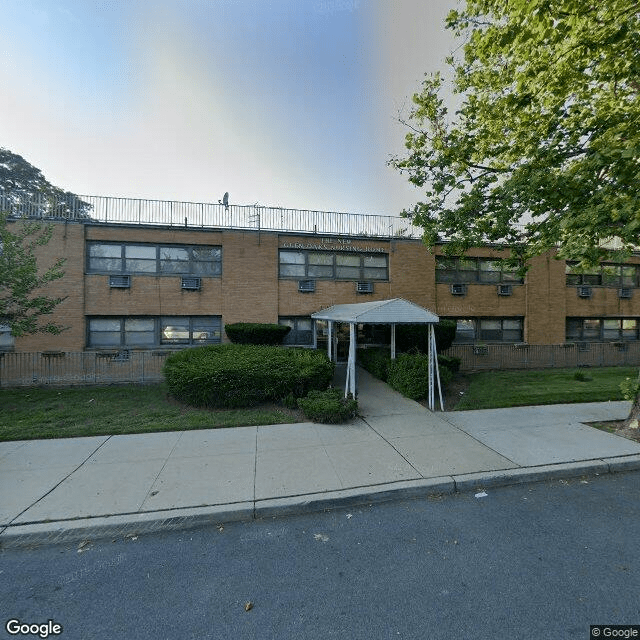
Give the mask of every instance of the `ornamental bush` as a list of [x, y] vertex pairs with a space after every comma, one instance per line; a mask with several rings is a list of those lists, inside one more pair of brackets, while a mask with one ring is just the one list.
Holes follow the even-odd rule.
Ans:
[[[422, 353], [428, 353], [428, 347], [429, 325], [425, 324], [409, 324], [405, 325], [397, 325], [396, 330], [396, 340], [397, 350], [401, 352], [418, 351]], [[456, 329], [456, 322], [448, 319], [443, 319], [434, 325], [434, 330], [436, 342], [436, 348], [438, 353], [445, 351], [451, 346], [455, 337]]]
[[[423, 354], [400, 354], [389, 366], [387, 383], [393, 388], [406, 397], [415, 400], [423, 399], [428, 395], [429, 369], [428, 357]], [[441, 386], [445, 387], [451, 380], [453, 375], [450, 369], [443, 367], [439, 369]]]
[[225, 331], [231, 342], [238, 344], [273, 345], [281, 344], [291, 328], [287, 326], [277, 324], [261, 323], [237, 323], [225, 325]]
[[461, 358], [454, 356], [446, 356], [442, 354], [438, 354], [438, 360], [440, 371], [442, 371], [442, 368], [447, 368], [453, 373], [459, 372], [461, 362]]
[[322, 390], [327, 388], [333, 376], [334, 366], [323, 351], [259, 345], [224, 344], [206, 346], [182, 350], [168, 357], [163, 370], [170, 395], [180, 401], [193, 406], [215, 408], [232, 408], [248, 406], [267, 401], [278, 401], [291, 394], [295, 397], [301, 397], [311, 390]]
[[339, 389], [328, 389], [323, 391], [311, 390], [305, 398], [298, 399], [298, 405], [302, 410], [305, 416], [314, 422], [334, 424], [344, 422], [354, 417], [357, 413], [358, 405], [356, 400], [352, 398], [351, 393], [346, 399]]
[[383, 381], [387, 382], [388, 369], [391, 362], [390, 351], [388, 348], [383, 348], [358, 349], [357, 354], [358, 364], [374, 376]]

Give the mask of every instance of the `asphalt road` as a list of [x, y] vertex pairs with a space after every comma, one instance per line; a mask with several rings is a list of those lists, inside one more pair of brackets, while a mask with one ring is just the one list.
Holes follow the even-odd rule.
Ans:
[[53, 622], [62, 626], [62, 634], [47, 636], [64, 640], [203, 639], [323, 639], [327, 638], [364, 639], [589, 639], [589, 624], [640, 624], [640, 472], [590, 479], [517, 486], [487, 491], [487, 495], [463, 494], [264, 521], [230, 524], [223, 527], [25, 550], [4, 550], [0, 555], [0, 606], [3, 638], [36, 638], [46, 635], [9, 635], [4, 622], [14, 618], [25, 624]]

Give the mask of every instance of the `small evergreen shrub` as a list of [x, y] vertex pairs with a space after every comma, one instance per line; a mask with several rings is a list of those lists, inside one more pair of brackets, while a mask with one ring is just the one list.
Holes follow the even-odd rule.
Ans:
[[358, 364], [374, 376], [383, 381], [387, 382], [388, 369], [391, 362], [390, 351], [386, 348], [372, 348], [370, 349], [359, 349], [357, 353]]
[[454, 341], [457, 328], [457, 324], [455, 320], [443, 319], [434, 325], [437, 353], [441, 353], [450, 348]]
[[337, 389], [328, 389], [323, 391], [311, 390], [306, 397], [298, 399], [298, 405], [302, 410], [305, 416], [314, 422], [334, 424], [344, 422], [354, 417], [357, 413], [358, 406], [356, 400], [352, 398], [350, 394], [346, 399], [343, 393]]
[[333, 376], [334, 364], [329, 361], [325, 353], [320, 351], [272, 346], [224, 344], [204, 346], [180, 351], [167, 358], [163, 370], [170, 395], [180, 401], [193, 406], [216, 408], [234, 408], [247, 406], [266, 401], [278, 401], [291, 394], [295, 397], [302, 397], [311, 390], [326, 389]]
[[454, 356], [446, 356], [442, 354], [438, 354], [438, 361], [441, 372], [443, 368], [448, 368], [452, 373], [456, 373], [460, 370], [461, 358]]
[[238, 344], [271, 345], [276, 345], [281, 344], [285, 337], [290, 332], [290, 327], [278, 324], [260, 323], [237, 323], [225, 325], [225, 331], [231, 342]]
[[[398, 352], [418, 351], [425, 354], [428, 352], [429, 334], [429, 325], [425, 324], [396, 325], [396, 344]], [[434, 325], [434, 330], [436, 342], [436, 348], [438, 353], [445, 351], [451, 346], [455, 337], [456, 329], [456, 322], [448, 319], [443, 319]]]
[[[428, 395], [429, 369], [428, 356], [421, 354], [399, 354], [395, 360], [391, 361], [389, 368], [387, 383], [404, 396], [414, 400], [422, 399]], [[439, 370], [441, 385], [443, 388], [451, 381], [453, 374], [448, 368], [444, 367]]]

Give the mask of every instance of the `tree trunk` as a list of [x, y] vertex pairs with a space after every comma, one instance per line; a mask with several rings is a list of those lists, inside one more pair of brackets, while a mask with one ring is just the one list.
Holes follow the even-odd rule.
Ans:
[[640, 418], [640, 388], [639, 388], [631, 408], [630, 413], [624, 424], [624, 429], [638, 429], [639, 422]]

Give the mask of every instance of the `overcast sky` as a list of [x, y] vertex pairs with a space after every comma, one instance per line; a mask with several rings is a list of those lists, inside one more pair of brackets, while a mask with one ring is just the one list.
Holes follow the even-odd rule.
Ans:
[[2, 0], [0, 7], [0, 143], [37, 166], [52, 183], [75, 193], [210, 202], [229, 192], [231, 203], [395, 215], [418, 200], [420, 194], [386, 163], [391, 155], [402, 151], [405, 129], [395, 121], [399, 109], [408, 110], [412, 94], [419, 90], [424, 73], [444, 68], [443, 61], [456, 45], [442, 22], [457, 0]]

